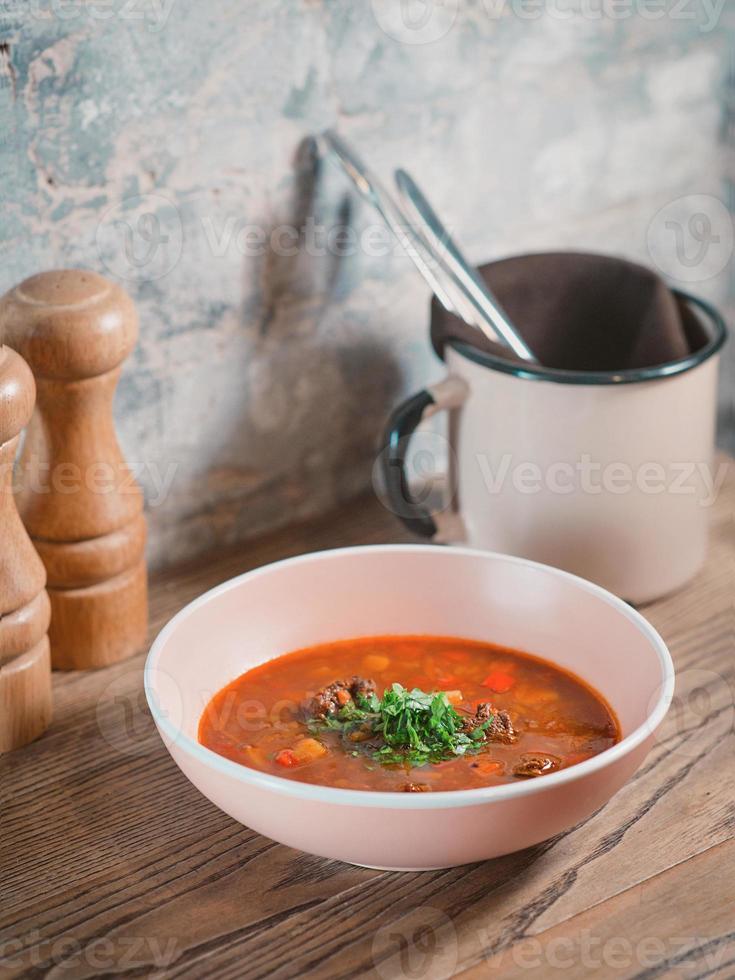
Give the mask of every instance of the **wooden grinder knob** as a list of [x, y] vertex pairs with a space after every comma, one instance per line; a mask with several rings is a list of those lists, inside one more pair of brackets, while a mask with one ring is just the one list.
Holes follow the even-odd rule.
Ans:
[[147, 580], [144, 554], [146, 534], [142, 494], [123, 459], [114, 429], [112, 405], [122, 363], [135, 346], [139, 320], [130, 297], [118, 286], [91, 271], [63, 270], [35, 274], [0, 299], [0, 336], [26, 359], [35, 374], [38, 397], [21, 458], [21, 486], [17, 495], [19, 511], [47, 570], [52, 612], [50, 636], [53, 667], [65, 669], [104, 666], [134, 654], [144, 646], [147, 633]]
[[0, 752], [12, 750], [38, 737], [47, 727], [51, 718], [51, 672], [47, 632], [50, 615], [49, 599], [44, 589], [46, 575], [43, 564], [33, 547], [19, 516], [12, 492], [13, 466], [21, 432], [32, 416], [36, 388], [31, 371], [20, 356], [3, 345], [0, 349]]

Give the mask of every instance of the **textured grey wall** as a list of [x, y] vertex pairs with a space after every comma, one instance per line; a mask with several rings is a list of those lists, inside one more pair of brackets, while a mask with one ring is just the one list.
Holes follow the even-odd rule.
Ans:
[[[368, 485], [376, 441], [390, 406], [403, 394], [442, 373], [427, 345], [427, 292], [404, 256], [385, 246], [372, 214], [353, 200], [340, 173], [323, 167], [314, 187], [299, 145], [305, 135], [336, 123], [384, 176], [400, 163], [412, 169], [475, 260], [560, 245], [620, 253], [651, 263], [720, 306], [733, 307], [731, 192], [732, 65], [735, 11], [719, 0], [445, 0], [441, 3], [347, 0], [4, 0], [0, 49], [0, 112], [2, 192], [0, 288], [47, 267], [85, 264], [125, 282], [140, 306], [142, 342], [123, 379], [116, 408], [124, 447], [145, 483], [150, 506], [153, 561], [158, 564], [321, 510]], [[732, 424], [732, 371], [722, 400]], [[334, 228], [346, 222], [356, 238], [339, 238]], [[283, 224], [301, 229], [298, 245]]]

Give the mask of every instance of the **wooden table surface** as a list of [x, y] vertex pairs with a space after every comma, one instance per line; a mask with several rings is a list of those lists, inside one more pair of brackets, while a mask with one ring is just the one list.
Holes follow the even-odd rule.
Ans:
[[[470, 977], [735, 977], [735, 773], [733, 727], [735, 556], [735, 466], [730, 465], [713, 514], [713, 540], [708, 566], [686, 590], [643, 609], [670, 645], [678, 673], [676, 700], [656, 745], [636, 777], [591, 819], [551, 842], [490, 862], [431, 873], [412, 874], [369, 871], [295, 852], [236, 824], [202, 797], [177, 769], [154, 730], [142, 692], [143, 656], [104, 671], [55, 675], [55, 719], [41, 740], [0, 760], [0, 976], [70, 978], [112, 976], [220, 977], [446, 977], [467, 970]], [[284, 531], [230, 553], [162, 576], [152, 584], [152, 635], [183, 605], [204, 590], [244, 570], [281, 557], [323, 547], [405, 540], [394, 519], [369, 498], [311, 525]]]

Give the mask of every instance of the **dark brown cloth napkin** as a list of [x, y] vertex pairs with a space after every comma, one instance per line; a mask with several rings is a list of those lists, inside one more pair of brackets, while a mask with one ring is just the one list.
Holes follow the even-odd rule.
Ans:
[[[614, 371], [659, 365], [686, 356], [706, 343], [706, 335], [695, 314], [650, 269], [620, 258], [589, 253], [552, 252], [517, 256], [481, 266], [480, 272], [542, 365], [552, 368], [585, 371]], [[507, 360], [520, 360], [505, 346], [488, 341], [481, 333], [445, 310], [435, 298], [432, 304], [431, 340], [440, 357], [447, 339], [454, 338]]]

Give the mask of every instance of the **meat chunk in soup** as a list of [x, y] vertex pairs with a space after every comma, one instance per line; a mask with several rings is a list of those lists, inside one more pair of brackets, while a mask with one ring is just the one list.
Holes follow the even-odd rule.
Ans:
[[524, 753], [520, 760], [513, 768], [513, 775], [517, 777], [526, 778], [534, 777], [555, 771], [561, 767], [561, 760], [553, 756], [536, 753]]
[[518, 736], [513, 726], [509, 713], [505, 710], [495, 709], [488, 701], [479, 704], [474, 715], [465, 721], [464, 726], [468, 733], [473, 732], [489, 721], [489, 725], [483, 729], [483, 737], [487, 741], [511, 744], [517, 741]]
[[307, 706], [307, 710], [316, 717], [323, 717], [334, 714], [341, 708], [359, 696], [366, 697], [376, 692], [376, 686], [374, 681], [357, 676], [354, 676], [348, 680], [342, 680], [334, 682], [318, 692]]

